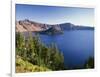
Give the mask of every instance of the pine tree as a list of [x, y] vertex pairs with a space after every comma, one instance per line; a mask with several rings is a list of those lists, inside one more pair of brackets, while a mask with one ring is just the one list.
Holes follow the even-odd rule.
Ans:
[[25, 56], [23, 55], [25, 44], [25, 37], [24, 39], [23, 34], [19, 33], [16, 33], [16, 54], [20, 55], [21, 56]]
[[29, 37], [27, 38], [24, 37], [22, 33], [16, 33], [16, 55], [20, 56], [21, 57], [23, 58], [21, 59], [28, 61], [34, 65], [37, 65], [41, 67], [41, 66], [45, 67], [49, 67], [47, 68], [54, 70], [59, 70], [63, 69], [64, 65], [64, 59], [63, 55], [58, 49], [56, 44], [52, 43], [51, 45], [47, 46], [42, 43], [40, 39], [38, 34], [35, 34], [33, 37], [32, 34], [33, 33], [29, 32]]

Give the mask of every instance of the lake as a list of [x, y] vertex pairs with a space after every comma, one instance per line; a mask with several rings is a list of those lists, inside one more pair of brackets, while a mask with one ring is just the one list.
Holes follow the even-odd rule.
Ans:
[[[49, 45], [53, 43], [55, 43], [57, 46], [60, 52], [62, 52], [64, 56], [64, 65], [65, 67], [74, 68], [79, 67], [83, 67], [84, 64], [89, 57], [94, 57], [94, 30], [71, 30], [67, 31], [64, 31], [63, 34], [47, 35], [49, 34], [40, 34], [40, 39], [42, 42], [43, 43], [48, 46]], [[26, 32], [25, 35], [27, 37], [30, 35]], [[32, 34], [34, 37], [34, 32]]]
[[60, 51], [63, 52], [64, 58], [64, 63], [65, 67], [74, 68], [79, 66], [82, 67], [87, 59], [91, 56], [93, 57], [94, 55], [94, 30], [71, 30], [69, 31], [64, 31], [64, 33], [59, 35], [51, 35], [41, 34], [40, 37], [41, 41], [45, 44], [48, 45], [52, 43], [55, 43]]

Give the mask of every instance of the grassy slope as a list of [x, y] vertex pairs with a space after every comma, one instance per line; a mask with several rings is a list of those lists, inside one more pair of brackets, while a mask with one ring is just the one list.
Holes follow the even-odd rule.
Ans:
[[45, 67], [41, 67], [41, 66], [34, 65], [31, 63], [27, 61], [24, 61], [21, 57], [17, 57], [19, 58], [16, 58], [16, 73], [20, 73], [31, 72], [37, 72], [42, 71], [40, 72], [45, 71], [51, 71], [51, 70]]

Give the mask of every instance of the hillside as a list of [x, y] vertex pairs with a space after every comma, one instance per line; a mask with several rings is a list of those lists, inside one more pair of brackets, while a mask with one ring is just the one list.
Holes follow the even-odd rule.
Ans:
[[36, 65], [34, 65], [28, 61], [26, 60], [27, 61], [23, 60], [20, 56], [17, 56], [16, 61], [16, 73], [20, 73], [31, 72], [37, 72], [42, 71], [40, 72], [45, 71], [51, 71], [51, 69], [48, 69], [48, 68]]
[[91, 27], [85, 26], [75, 25], [71, 23], [64, 23], [51, 25], [49, 24], [44, 24], [32, 21], [26, 19], [24, 20], [16, 21], [16, 32], [29, 32], [27, 31], [34, 32], [46, 33], [55, 34], [61, 33], [65, 30], [93, 30], [94, 28], [95, 27]]

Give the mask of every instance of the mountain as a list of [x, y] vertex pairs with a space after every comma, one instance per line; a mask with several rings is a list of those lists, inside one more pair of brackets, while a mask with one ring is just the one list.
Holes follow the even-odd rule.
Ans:
[[46, 25], [48, 24], [43, 24], [35, 22], [25, 19], [25, 20], [16, 21], [16, 32], [25, 32], [30, 31], [35, 32], [47, 30], [50, 26]]
[[92, 30], [95, 28], [93, 27], [83, 26], [75, 25], [71, 23], [65, 23], [52, 25], [48, 24], [44, 24], [32, 21], [26, 19], [24, 20], [16, 21], [16, 32], [29, 32], [27, 31], [36, 32], [43, 33], [52, 34], [56, 34], [63, 33], [64, 30], [68, 30], [66, 31], [73, 30]]

